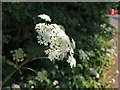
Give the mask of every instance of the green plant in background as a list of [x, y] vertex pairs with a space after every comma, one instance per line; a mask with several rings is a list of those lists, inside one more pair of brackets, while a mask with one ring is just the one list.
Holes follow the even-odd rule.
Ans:
[[[116, 32], [114, 27], [109, 24], [109, 18], [107, 14], [112, 5], [113, 7], [117, 3], [110, 4], [112, 3], [104, 3], [104, 5], [98, 2], [94, 3], [42, 3], [44, 2], [38, 3], [22, 3], [16, 2], [18, 3], [3, 3], [3, 33], [3, 74], [3, 87], [19, 85], [21, 89], [28, 88], [29, 90], [33, 90], [33, 88], [47, 88], [45, 89], [52, 88], [108, 88], [109, 86], [107, 78], [102, 78], [103, 73], [106, 72], [106, 68], [110, 68], [110, 59], [114, 52], [113, 48], [114, 44], [113, 36]], [[63, 32], [62, 36], [66, 37], [65, 41], [59, 40], [56, 35], [57, 33], [53, 32], [53, 34], [48, 34], [47, 32], [57, 31], [56, 28], [59, 29], [58, 33]], [[75, 59], [76, 62], [71, 69], [66, 61], [70, 59], [69, 56]], [[40, 15], [37, 18], [37, 14], [44, 13], [50, 16], [53, 19], [46, 18]], [[40, 25], [39, 23], [42, 22], [39, 18], [41, 16], [45, 24]], [[53, 42], [56, 38], [59, 43], [56, 42], [48, 43], [51, 39]], [[48, 35], [53, 35], [54, 33], [55, 37], [50, 37], [50, 40]], [[38, 29], [36, 34], [34, 28]], [[49, 41], [42, 42], [47, 39]], [[51, 27], [54, 29], [50, 31]], [[43, 33], [42, 30], [46, 30]], [[69, 44], [69, 47], [65, 46]], [[49, 59], [53, 57], [55, 59]], [[51, 23], [55, 23], [54, 25]], [[60, 59], [61, 60], [55, 60]]]
[[47, 80], [47, 73], [44, 69], [44, 71], [38, 72], [36, 77], [34, 78], [37, 80], [41, 82], [43, 82], [46, 78]]
[[18, 50], [10, 51], [11, 55], [12, 53], [13, 59], [14, 60], [17, 62], [22, 62], [23, 61], [25, 56], [26, 56], [26, 53], [25, 55], [23, 51], [20, 47]]
[[[19, 73], [22, 74], [21, 69], [26, 69], [31, 71], [35, 73], [37, 72], [31, 68], [27, 67], [24, 67], [22, 66], [28, 63], [37, 59], [43, 59], [47, 57], [36, 57], [36, 58], [33, 56], [31, 56], [24, 59], [24, 57], [26, 57], [26, 55], [20, 47], [18, 50], [10, 51], [11, 55], [12, 53], [13, 59], [12, 58], [13, 61], [6, 59], [6, 57], [3, 57], [3, 60], [5, 60], [7, 64], [14, 67], [13, 69], [14, 70], [10, 72], [5, 78], [2, 83], [2, 87], [17, 71], [21, 72]], [[22, 63], [19, 63], [20, 62]]]

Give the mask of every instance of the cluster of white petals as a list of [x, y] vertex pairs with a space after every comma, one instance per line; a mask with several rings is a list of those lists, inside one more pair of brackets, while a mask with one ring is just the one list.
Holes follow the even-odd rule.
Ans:
[[89, 58], [87, 54], [81, 49], [79, 51], [80, 56], [79, 54], [79, 59], [84, 60], [89, 60]]
[[52, 22], [51, 21], [51, 20], [49, 16], [44, 14], [39, 15], [37, 16], [46, 21]]
[[54, 80], [53, 85], [56, 85], [60, 83], [56, 80]]
[[92, 68], [88, 68], [88, 70], [89, 74], [97, 76], [95, 77], [98, 78], [100, 77], [99, 73], [97, 73], [97, 71]]
[[55, 24], [51, 24], [47, 25], [46, 23], [38, 23], [40, 24], [36, 24], [35, 28], [37, 33], [38, 33], [37, 40], [38, 38], [38, 43], [41, 45], [48, 46], [48, 48], [49, 49], [45, 50], [45, 54], [49, 56], [48, 57], [51, 61], [56, 60], [62, 60], [67, 57], [68, 58], [67, 62], [69, 63], [71, 68], [76, 66], [76, 61], [74, 57], [73, 58], [74, 53], [75, 43], [73, 39], [72, 40], [71, 42], [69, 38], [64, 31], [64, 28], [62, 26]]

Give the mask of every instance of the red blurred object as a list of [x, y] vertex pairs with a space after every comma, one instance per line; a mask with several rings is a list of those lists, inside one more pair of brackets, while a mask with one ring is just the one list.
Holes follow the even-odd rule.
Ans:
[[110, 9], [109, 11], [110, 12], [108, 13], [113, 15], [117, 13], [118, 12], [114, 9]]

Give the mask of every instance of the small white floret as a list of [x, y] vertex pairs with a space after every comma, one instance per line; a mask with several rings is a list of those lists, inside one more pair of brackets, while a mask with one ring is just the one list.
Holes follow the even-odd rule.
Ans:
[[52, 22], [51, 21], [51, 20], [49, 16], [44, 14], [39, 15], [37, 16], [46, 21]]

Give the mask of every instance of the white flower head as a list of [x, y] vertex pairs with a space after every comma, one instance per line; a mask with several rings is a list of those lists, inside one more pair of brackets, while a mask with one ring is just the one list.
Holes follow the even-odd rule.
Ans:
[[96, 76], [96, 78], [99, 78], [100, 76], [98, 72], [97, 74], [97, 71], [92, 68], [88, 68], [89, 75], [90, 74]]
[[119, 74], [119, 70], [116, 70], [116, 74]]
[[56, 85], [60, 83], [56, 80], [54, 80], [53, 83], [53, 85]]
[[35, 88], [33, 85], [31, 87], [32, 89]]
[[52, 22], [51, 21], [51, 20], [49, 16], [44, 14], [41, 14], [37, 16], [46, 21]]
[[112, 79], [112, 83], [115, 83], [115, 79], [113, 77]]
[[28, 81], [29, 84], [33, 84], [33, 81], [31, 80]]
[[96, 78], [99, 78], [100, 76], [97, 72]]
[[[37, 33], [38, 33], [37, 40], [38, 38], [38, 42], [41, 46], [41, 44], [48, 47], [48, 48], [49, 49], [45, 50], [45, 54], [49, 56], [47, 57], [51, 60], [50, 61], [58, 60], [62, 60], [66, 57], [68, 57], [68, 58], [67, 62], [69, 63], [71, 67], [75, 67], [76, 65], [76, 61], [74, 57], [73, 58], [74, 54], [74, 50], [72, 49], [75, 49], [75, 43], [73, 39], [72, 38], [72, 42], [71, 43], [70, 39], [63, 29], [65, 29], [59, 25], [55, 24], [46, 25], [45, 23], [38, 23], [40, 24], [36, 24], [35, 28]], [[43, 15], [38, 16], [42, 18], [46, 17], [44, 15]], [[69, 52], [69, 56], [67, 55]], [[48, 17], [46, 15], [47, 19]]]
[[79, 59], [85, 60], [89, 60], [89, 58], [87, 54], [81, 49], [79, 51], [80, 56], [79, 54]]
[[16, 84], [12, 84], [11, 88], [12, 87], [13, 90], [15, 88], [19, 90], [20, 88], [20, 86]]

